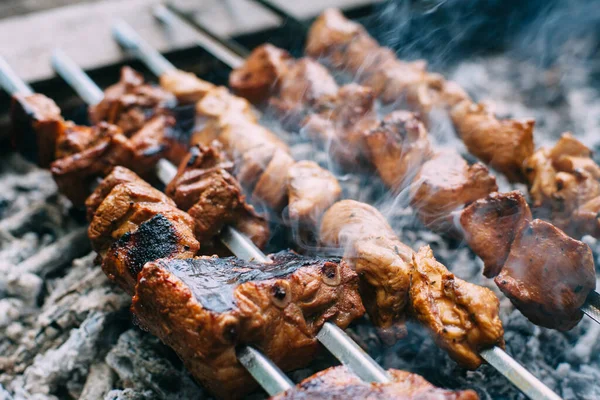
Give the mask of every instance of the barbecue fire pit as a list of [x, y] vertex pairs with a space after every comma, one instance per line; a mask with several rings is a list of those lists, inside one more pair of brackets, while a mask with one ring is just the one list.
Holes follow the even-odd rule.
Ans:
[[[206, 22], [212, 7], [184, 2], [141, 8], [157, 20], [154, 28], [173, 48], [162, 56], [128, 22], [115, 15], [112, 35], [127, 59], [88, 69], [89, 76], [61, 49], [52, 52], [53, 77], [26, 84], [14, 62], [0, 57], [0, 85], [18, 100], [0, 93], [2, 153], [0, 164], [0, 399], [16, 399], [332, 398], [565, 399], [600, 399], [600, 297], [594, 290], [598, 281], [600, 165], [600, 9], [591, 1], [472, 2], [438, 1], [335, 2], [341, 11], [324, 4], [299, 14], [290, 11], [284, 2], [225, 2], [233, 22], [243, 14], [244, 5], [267, 13], [247, 24], [246, 32], [228, 38], [222, 26]], [[54, 107], [40, 93], [57, 102]]]

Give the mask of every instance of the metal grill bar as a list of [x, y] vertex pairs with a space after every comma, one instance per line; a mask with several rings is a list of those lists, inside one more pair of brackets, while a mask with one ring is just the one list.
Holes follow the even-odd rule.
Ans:
[[[327, 333], [323, 335], [317, 335], [317, 337], [326, 348], [343, 363], [351, 369], [362, 379], [366, 381], [384, 382], [389, 382], [389, 379], [384, 370], [379, 367], [379, 371], [374, 372], [374, 366], [378, 364], [369, 356], [364, 352], [356, 352], [358, 346], [354, 341], [336, 326], [326, 321], [323, 329], [328, 330], [325, 332], [336, 332], [336, 334]], [[125, 22], [119, 22], [118, 27], [113, 30], [114, 35], [116, 40], [120, 43], [125, 33], [127, 36], [127, 42], [129, 46], [139, 43], [147, 46], [142, 38], [130, 27], [125, 27]], [[234, 254], [240, 258], [247, 257], [268, 260], [251, 242], [247, 248], [236, 247]], [[148, 51], [143, 53], [139, 52], [134, 52], [134, 54], [142, 55], [140, 58], [142, 62], [146, 62], [155, 63], [149, 59], [165, 58], [158, 51], [154, 50], [152, 52]], [[224, 229], [221, 237], [225, 245], [229, 247], [228, 239], [235, 239], [235, 235], [241, 235], [230, 228]], [[243, 62], [243, 58], [236, 56], [236, 58]], [[252, 253], [246, 253], [247, 250], [252, 250]], [[322, 338], [328, 339], [323, 342]], [[229, 236], [232, 232], [233, 236]]]
[[[532, 399], [543, 399], [552, 400], [561, 398], [553, 392], [538, 379], [534, 376], [500, 348], [496, 346], [492, 348], [481, 352], [481, 356], [501, 373], [510, 381]], [[184, 22], [196, 29], [198, 37], [205, 36], [206, 28], [193, 21], [180, 19], [179, 22]], [[170, 10], [175, 9], [171, 5]], [[235, 68], [232, 64], [230, 68]], [[213, 34], [210, 35], [217, 37]]]

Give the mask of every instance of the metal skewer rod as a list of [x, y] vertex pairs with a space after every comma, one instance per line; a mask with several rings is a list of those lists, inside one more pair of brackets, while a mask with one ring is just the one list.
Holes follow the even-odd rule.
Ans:
[[0, 85], [9, 95], [13, 96], [19, 94], [30, 95], [34, 93], [33, 89], [25, 82], [21, 79], [18, 76], [12, 67], [8, 63], [4, 57], [0, 56]]
[[[349, 368], [363, 380], [373, 382], [389, 382], [389, 377], [383, 368], [357, 345], [344, 331], [332, 323], [326, 322], [316, 338], [339, 360]], [[151, 48], [136, 32], [123, 21], [119, 21], [113, 28], [113, 33], [116, 40], [125, 47], [129, 49], [134, 49], [139, 45], [147, 49]], [[150, 51], [138, 52], [134, 50], [133, 53], [137, 55], [142, 62], [156, 65], [162, 63], [168, 62], [157, 50]], [[231, 228], [228, 233], [226, 230], [224, 236], [227, 239], [231, 233], [233, 239], [237, 233]], [[162, 62], [151, 61], [147, 58], [163, 58]], [[175, 67], [171, 65], [169, 69], [161, 72], [159, 76]], [[244, 256], [243, 252], [238, 253], [234, 252], [238, 257]], [[242, 58], [235, 56], [238, 58], [243, 62]]]
[[[503, 375], [524, 393], [533, 399], [542, 399], [555, 400], [560, 398], [542, 382], [528, 371], [509, 355], [500, 348], [496, 346], [492, 348], [482, 351], [480, 354], [486, 361]], [[178, 22], [187, 24], [196, 29], [199, 45], [203, 42], [200, 38], [206, 35], [207, 29], [193, 20], [178, 17], [180, 13], [177, 14], [172, 11], [176, 8], [170, 5], [166, 12], [163, 8], [157, 18], [162, 18], [163, 22], [174, 23]], [[172, 15], [167, 19], [163, 18], [165, 13], [169, 13]], [[205, 49], [210, 51], [213, 55], [218, 57], [218, 52], [213, 52], [209, 49]], [[241, 63], [239, 59], [235, 64], [230, 65], [231, 68]], [[219, 37], [210, 33], [212, 40]], [[239, 55], [237, 56], [243, 63], [243, 57]]]
[[[244, 358], [240, 361], [263, 388], [271, 395], [275, 394], [293, 387], [292, 381], [275, 365], [256, 349], [247, 346], [240, 351]], [[95, 105], [103, 99], [103, 92], [80, 67], [75, 64], [62, 50], [55, 50], [52, 55], [52, 65], [55, 70], [84, 100], [89, 105]], [[231, 227], [227, 227], [222, 235], [222, 241], [236, 256], [249, 260], [256, 260], [262, 262], [270, 261], [249, 239]], [[174, 177], [177, 171], [175, 166], [165, 159], [161, 159], [157, 165], [157, 173], [163, 184], [168, 184]], [[152, 65], [160, 65], [160, 62]]]

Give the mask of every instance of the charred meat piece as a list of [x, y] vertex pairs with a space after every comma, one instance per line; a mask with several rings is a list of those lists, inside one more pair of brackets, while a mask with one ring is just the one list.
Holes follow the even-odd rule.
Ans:
[[39, 94], [26, 95], [18, 94], [12, 97], [10, 113], [13, 142], [19, 152], [31, 161], [36, 162], [41, 168], [48, 168], [55, 159], [56, 142], [63, 133], [65, 128], [65, 122], [62, 117], [60, 110], [54, 101], [43, 95]]
[[[216, 87], [204, 95], [201, 100], [196, 103], [195, 111], [196, 109], [198, 131], [202, 131], [203, 126], [211, 122], [217, 122], [219, 126], [223, 126], [233, 121], [247, 121], [256, 123], [258, 119], [252, 108], [251, 104], [243, 98], [233, 95], [226, 87]], [[211, 138], [208, 143], [215, 139]]]
[[159, 113], [163, 113], [175, 105], [175, 99], [173, 95], [159, 87], [154, 87], [145, 83], [142, 75], [129, 67], [122, 67], [120, 81], [105, 90], [103, 100], [95, 106], [90, 107], [89, 111], [90, 121], [95, 124], [104, 121], [117, 125], [122, 129], [125, 135], [129, 136], [140, 129], [150, 118]]
[[223, 154], [215, 147], [200, 146], [192, 148], [187, 158], [183, 160], [175, 177], [166, 188], [166, 194], [174, 200], [178, 207], [188, 212], [195, 221], [195, 229], [196, 237], [202, 242], [216, 236], [225, 225], [232, 225], [236, 228], [239, 221], [244, 221], [243, 225], [252, 233], [252, 239], [258, 247], [263, 247], [269, 239], [269, 230], [267, 221], [258, 215], [252, 206], [247, 204], [241, 188], [238, 182], [230, 173], [233, 168], [233, 164], [224, 158]]
[[591, 151], [569, 133], [565, 133], [552, 149], [540, 149], [527, 159], [524, 170], [528, 180], [530, 194], [533, 201], [534, 214], [544, 219], [548, 219], [571, 236], [578, 237], [588, 234], [596, 237], [600, 237], [600, 221], [598, 217], [600, 210], [600, 168], [591, 157]]
[[143, 176], [152, 171], [158, 161], [162, 158], [169, 155], [169, 151], [173, 144], [170, 135], [170, 131], [176, 123], [173, 117], [165, 115], [156, 115], [149, 120], [136, 132], [129, 138], [129, 143], [134, 153], [133, 155], [134, 159], [130, 166], [137, 173]]
[[334, 203], [338, 200], [341, 194], [341, 188], [335, 176], [330, 172], [322, 168], [317, 164], [311, 161], [300, 161], [292, 165], [288, 170], [288, 191], [289, 197], [288, 214], [291, 221], [296, 224], [307, 225], [314, 228], [320, 220], [322, 214]]
[[141, 178], [132, 171], [122, 166], [115, 166], [111, 171], [96, 187], [91, 195], [85, 200], [87, 220], [91, 221], [97, 209], [105, 198], [107, 197], [114, 187], [122, 183], [137, 182], [142, 181]]
[[480, 163], [470, 165], [457, 153], [453, 151], [438, 152], [433, 158], [425, 163], [415, 178], [411, 188], [411, 204], [416, 210], [422, 222], [431, 229], [440, 233], [447, 233], [451, 235], [461, 235], [453, 221], [454, 213], [461, 210], [472, 202], [485, 197], [498, 189], [494, 176], [490, 175], [488, 169]]
[[268, 99], [272, 93], [276, 93], [279, 89], [280, 81], [281, 77], [286, 74], [293, 61], [293, 59], [287, 51], [266, 43], [254, 49], [246, 59], [242, 66], [232, 71], [229, 77], [229, 85], [235, 93], [247, 99], [253, 103], [259, 103]]
[[341, 87], [335, 95], [327, 95], [320, 97], [313, 107], [313, 111], [304, 120], [301, 125], [304, 132], [310, 137], [323, 145], [336, 162], [346, 168], [351, 168], [361, 164], [366, 152], [364, 140], [365, 132], [378, 125], [374, 108], [374, 97], [371, 89], [355, 84], [349, 84]]
[[179, 70], [172, 70], [162, 74], [159, 79], [160, 86], [166, 91], [173, 94], [176, 97], [179, 104], [192, 104], [198, 101], [211, 90], [214, 89], [214, 85], [209, 82], [199, 79], [195, 74]]
[[414, 177], [421, 167], [421, 165], [431, 157], [432, 150], [425, 127], [415, 114], [404, 111], [396, 111], [386, 116], [377, 127], [371, 130], [366, 134], [365, 141], [369, 154], [370, 160], [376, 168], [383, 182], [394, 191], [402, 190]]
[[364, 312], [358, 290], [357, 276], [345, 263], [335, 258], [327, 259], [304, 257], [287, 251], [272, 255], [272, 264], [262, 264], [231, 258], [201, 258], [182, 260], [160, 260], [146, 264], [139, 276], [132, 307], [140, 324], [175, 350], [193, 376], [219, 398], [239, 398], [254, 388], [255, 382], [236, 359], [236, 349], [246, 344], [257, 348], [283, 370], [291, 370], [307, 365], [319, 348], [316, 335], [327, 320], [343, 328]]
[[464, 238], [469, 246], [484, 262], [484, 275], [489, 278], [496, 277], [504, 265], [514, 239], [521, 229], [532, 220], [531, 212], [524, 196], [517, 191], [506, 193], [493, 193], [485, 198], [476, 201], [464, 209], [460, 217], [460, 223], [464, 233]]
[[534, 152], [533, 133], [535, 121], [531, 119], [524, 120], [504, 119], [499, 119], [482, 104], [475, 104], [469, 101], [463, 101], [451, 110], [451, 117], [457, 132], [470, 152], [491, 167], [504, 174], [513, 182], [524, 182], [524, 177], [522, 172], [524, 161]]
[[293, 127], [298, 127], [305, 115], [316, 103], [322, 96], [335, 96], [338, 91], [338, 85], [325, 67], [313, 60], [308, 58], [302, 58], [294, 62], [280, 79], [278, 93], [269, 100], [269, 104], [274, 107], [277, 111], [284, 119], [286, 124]]
[[503, 268], [495, 280], [500, 289], [526, 317], [536, 324], [545, 327], [565, 331], [574, 327], [584, 315], [580, 309], [589, 293], [595, 289], [596, 279], [592, 252], [586, 244], [571, 238], [549, 223], [536, 219], [524, 226], [516, 235]]
[[434, 339], [439, 346], [447, 351], [452, 358], [465, 368], [476, 369], [483, 362], [478, 353], [483, 349], [497, 345], [503, 347], [504, 343], [502, 322], [499, 317], [499, 300], [491, 290], [456, 278], [445, 266], [436, 261], [430, 248], [427, 246], [422, 248], [414, 256], [411, 274], [410, 307], [412, 316], [420, 322], [432, 332]]
[[386, 328], [402, 322], [409, 316], [416, 319], [431, 331], [437, 343], [443, 348], [462, 366], [473, 369], [478, 367], [482, 361], [477, 352], [483, 348], [503, 344], [503, 330], [499, 315], [499, 302], [491, 290], [459, 280], [440, 263], [436, 261], [429, 247], [424, 247], [417, 253], [402, 243], [380, 213], [369, 205], [345, 199], [335, 204], [323, 217], [320, 234], [322, 243], [344, 249], [344, 257], [360, 278], [360, 292], [370, 317], [376, 326]]
[[383, 216], [372, 206], [352, 200], [343, 200], [336, 203], [324, 214], [321, 224], [319, 237], [322, 245], [342, 249], [344, 258], [360, 277], [360, 291], [368, 313], [374, 324], [381, 328], [389, 328], [395, 325], [402, 325], [406, 318], [406, 309], [409, 303], [410, 275], [413, 251], [399, 240]]
[[63, 129], [57, 137], [55, 143], [55, 154], [54, 159], [60, 159], [83, 151], [92, 146], [95, 141], [103, 137], [107, 135], [101, 131], [106, 129], [115, 132], [121, 132], [116, 126], [109, 124], [104, 124], [93, 126], [93, 127], [77, 125], [70, 121], [65, 121], [63, 124]]
[[319, 372], [305, 379], [292, 389], [271, 398], [271, 400], [309, 400], [344, 399], [411, 400], [478, 400], [479, 398], [473, 390], [457, 391], [442, 389], [434, 386], [419, 375], [399, 370], [391, 369], [386, 370], [392, 381], [388, 383], [369, 383], [363, 381], [344, 366], [335, 366]]

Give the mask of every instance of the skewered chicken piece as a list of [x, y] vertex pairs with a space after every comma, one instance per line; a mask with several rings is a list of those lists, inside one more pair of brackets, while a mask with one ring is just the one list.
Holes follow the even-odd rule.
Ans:
[[596, 237], [600, 236], [600, 223], [598, 217], [600, 210], [600, 168], [592, 158], [592, 151], [576, 139], [569, 133], [565, 133], [553, 148], [541, 148], [526, 160], [524, 169], [529, 185], [531, 197], [533, 201], [533, 211], [538, 216], [552, 221], [571, 236], [578, 237], [588, 234]]
[[591, 291], [595, 290], [596, 282], [594, 262], [591, 250], [586, 244], [571, 238], [554, 226], [544, 221], [532, 218], [528, 205], [520, 192], [495, 193], [472, 204], [463, 211], [460, 220], [468, 244], [485, 262], [484, 276], [495, 277], [495, 282], [502, 291], [524, 315], [537, 325], [564, 331], [571, 329], [581, 320], [583, 313], [580, 309]]
[[415, 318], [431, 331], [437, 344], [446, 350], [454, 360], [466, 368], [475, 369], [483, 362], [479, 354], [480, 350], [497, 345], [503, 346], [503, 330], [499, 315], [499, 301], [491, 290], [464, 281], [456, 277], [434, 258], [430, 248], [426, 246], [415, 252], [400, 241], [382, 215], [374, 208], [366, 204], [350, 200], [343, 200], [333, 205], [324, 215], [320, 231], [320, 240], [326, 246], [341, 248], [348, 263], [359, 274], [361, 295], [374, 325], [385, 328], [403, 322], [407, 316]]
[[525, 159], [533, 153], [533, 133], [534, 121], [529, 119], [521, 121], [508, 119], [499, 119], [483, 105], [474, 103], [462, 88], [455, 83], [444, 79], [441, 75], [428, 72], [426, 62], [422, 60], [408, 63], [398, 60], [392, 50], [379, 45], [360, 24], [346, 19], [338, 9], [328, 9], [319, 16], [312, 26], [307, 36], [306, 53], [310, 56], [324, 60], [334, 68], [347, 70], [358, 78], [362, 84], [372, 88], [377, 96], [385, 103], [403, 103], [427, 117], [434, 109], [443, 109], [449, 112], [458, 134], [462, 139], [470, 152], [495, 169], [504, 174], [512, 181], [522, 182], [524, 178], [522, 172], [522, 165]]
[[478, 400], [479, 396], [472, 390], [458, 391], [453, 391], [435, 387], [421, 376], [404, 371], [392, 369], [387, 371], [393, 381], [386, 383], [367, 383], [361, 380], [344, 366], [336, 366], [319, 372], [305, 379], [292, 389], [271, 398], [270, 400], [305, 400], [348, 399], [352, 398], [359, 399], [365, 399], [392, 400], [396, 399], [415, 400], [435, 399], [440, 400]]

